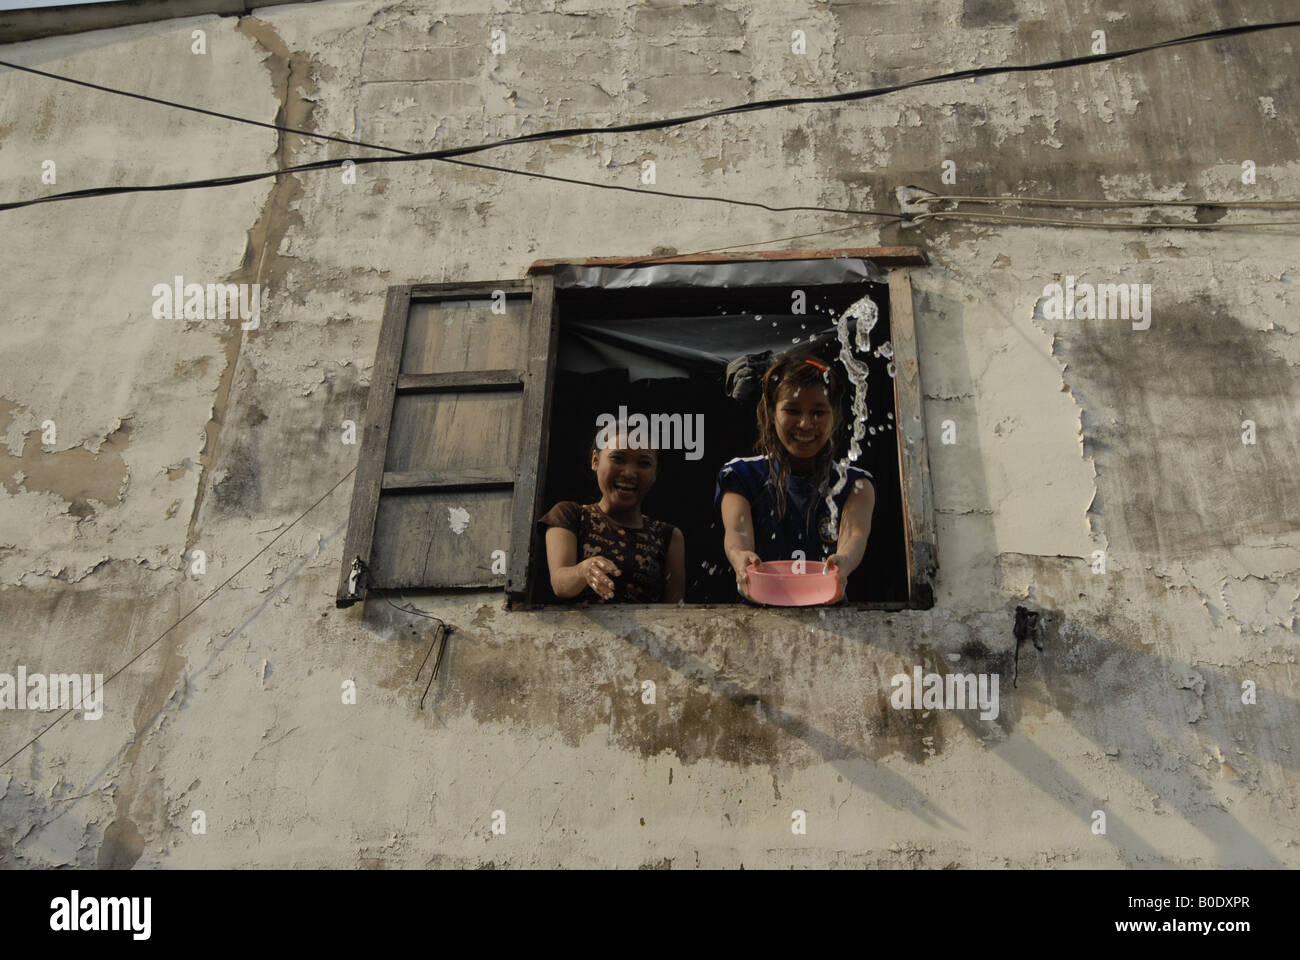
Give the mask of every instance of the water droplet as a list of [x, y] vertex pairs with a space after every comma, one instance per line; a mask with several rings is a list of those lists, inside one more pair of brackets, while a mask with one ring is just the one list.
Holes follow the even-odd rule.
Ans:
[[874, 435], [875, 435], [876, 432], [876, 428], [874, 426], [870, 426], [868, 429], [869, 434]]
[[799, 343], [802, 338], [800, 337], [794, 337], [791, 342], [794, 343]]
[[759, 320], [763, 319], [762, 315], [755, 315], [755, 319], [758, 320]]
[[897, 372], [895, 363], [891, 360], [887, 366], [887, 373], [889, 377], [894, 378]]
[[892, 420], [894, 418], [893, 417], [892, 413], [888, 412], [886, 414], [887, 418]]
[[[878, 321], [878, 306], [868, 297], [864, 297], [850, 306], [841, 321], [847, 318], [856, 321], [856, 348], [864, 353], [870, 350], [869, 334]], [[846, 342], [843, 337], [841, 343]]]

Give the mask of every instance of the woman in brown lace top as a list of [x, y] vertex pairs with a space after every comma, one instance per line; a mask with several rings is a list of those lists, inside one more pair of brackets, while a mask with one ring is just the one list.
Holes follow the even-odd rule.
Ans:
[[602, 498], [596, 503], [583, 505], [573, 501], [559, 502], [539, 520], [546, 529], [547, 556], [553, 592], [561, 599], [579, 598], [641, 603], [678, 602], [685, 596], [685, 551], [683, 534], [675, 526], [643, 516], [640, 506], [657, 476], [658, 453], [651, 449], [628, 449], [626, 434], [621, 434], [602, 450], [593, 445], [591, 463]]

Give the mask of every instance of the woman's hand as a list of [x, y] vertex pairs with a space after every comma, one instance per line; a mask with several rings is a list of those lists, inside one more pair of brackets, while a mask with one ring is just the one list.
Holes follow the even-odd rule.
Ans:
[[621, 571], [610, 559], [597, 555], [588, 558], [577, 565], [581, 571], [588, 586], [599, 596], [603, 599], [608, 600], [614, 596], [615, 586], [612, 577], [621, 575]]
[[744, 550], [735, 550], [729, 558], [736, 574], [738, 590], [746, 599], [752, 599], [749, 592], [748, 569], [762, 562], [758, 554], [752, 551]]
[[828, 575], [836, 575], [838, 582], [837, 592], [832, 602], [837, 603], [843, 599], [848, 575], [851, 569], [846, 571], [845, 567], [852, 559], [841, 554], [836, 554], [826, 559], [823, 574]]
[[824, 572], [828, 574], [834, 572], [839, 582], [836, 596], [833, 602], [838, 603], [844, 598], [847, 579], [862, 562], [870, 533], [872, 516], [875, 502], [874, 488], [868, 480], [862, 479], [856, 481], [847, 500], [841, 517], [836, 553], [825, 560]]
[[723, 544], [724, 554], [736, 575], [738, 590], [747, 600], [751, 600], [747, 574], [749, 568], [762, 561], [754, 549], [754, 528], [750, 503], [744, 496], [732, 491], [723, 492], [720, 506], [725, 532]]

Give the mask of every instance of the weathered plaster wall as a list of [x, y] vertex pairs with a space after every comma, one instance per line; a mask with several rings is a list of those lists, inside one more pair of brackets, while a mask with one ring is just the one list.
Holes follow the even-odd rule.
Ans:
[[[598, 191], [431, 163], [362, 167], [353, 186], [331, 171], [225, 188], [50, 204], [2, 214], [0, 400], [0, 670], [114, 672], [244, 563], [356, 464], [339, 424], [360, 419], [388, 283], [519, 277], [534, 258], [701, 250], [764, 241], [769, 248], [919, 243], [932, 265], [913, 274], [941, 560], [934, 610], [891, 614], [832, 611], [505, 612], [496, 593], [406, 598], [455, 625], [438, 680], [429, 690], [431, 622], [380, 603], [333, 608], [350, 482], [108, 685], [103, 720], [66, 719], [0, 771], [0, 861], [7, 865], [479, 865], [1296, 866], [1299, 707], [1293, 674], [1300, 607], [1299, 334], [1296, 232], [1116, 232], [934, 223], [920, 229]], [[1112, 50], [1228, 24], [1286, 18], [1288, 3], [1042, 2], [638, 4], [562, 3], [549, 12], [334, 0], [231, 19], [180, 20], [4, 47], [4, 57], [71, 76], [311, 130], [415, 149], [774, 97], [875, 85], [976, 65], [1030, 62], [1086, 52], [1093, 29], [1106, 29]], [[643, 159], [655, 159], [661, 190], [892, 210], [894, 186], [938, 188], [942, 160], [958, 163], [957, 193], [1091, 197], [1284, 198], [1300, 196], [1294, 30], [1159, 52], [1103, 66], [933, 86], [856, 105], [750, 114], [657, 133], [605, 136], [494, 151], [483, 162], [634, 186]], [[177, 181], [352, 154], [347, 147], [206, 118], [6, 71], [0, 78], [0, 192], [6, 200], [95, 185]], [[890, 709], [889, 677], [914, 666], [1000, 672], [1001, 716]], [[264, 283], [271, 292], [259, 331], [228, 321], [154, 320], [151, 288], [179, 273], [189, 281]], [[1044, 318], [1042, 288], [1062, 277], [1153, 285], [1153, 324]], [[5, 757], [57, 715], [0, 711]], [[1037, 644], [1012, 637], [1017, 604], [1042, 612]], [[182, 551], [206, 550], [207, 574], [189, 577]], [[489, 54], [490, 29], [507, 30], [508, 54]], [[807, 811], [808, 835], [791, 835], [791, 810]], [[807, 56], [789, 53], [794, 28], [808, 32]], [[57, 162], [57, 189], [39, 182], [45, 159]], [[1241, 420], [1258, 423], [1258, 444], [1241, 444]], [[192, 30], [207, 31], [208, 54], [190, 53]], [[1239, 183], [1244, 159], [1257, 164], [1258, 186]], [[356, 680], [358, 704], [340, 703], [342, 680]], [[1240, 703], [1241, 681], [1258, 684], [1258, 704]], [[957, 424], [956, 445], [936, 441], [946, 419]], [[506, 836], [488, 831], [496, 809], [507, 812]], [[192, 811], [205, 811], [207, 835], [190, 833]], [[656, 705], [638, 697], [644, 679], [658, 683]], [[43, 420], [56, 421], [57, 443], [42, 447]]]

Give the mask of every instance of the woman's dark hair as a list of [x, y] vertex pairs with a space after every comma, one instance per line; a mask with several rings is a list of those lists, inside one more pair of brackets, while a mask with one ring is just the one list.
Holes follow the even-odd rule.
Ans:
[[839, 438], [843, 389], [842, 380], [830, 363], [807, 351], [797, 351], [784, 354], [765, 372], [757, 406], [758, 438], [755, 445], [756, 452], [767, 456], [771, 466], [770, 480], [774, 483], [778, 510], [781, 517], [785, 514], [787, 481], [790, 474], [790, 455], [778, 437], [775, 426], [777, 398], [781, 387], [787, 386], [795, 390], [820, 386], [824, 388], [831, 407], [833, 419], [830, 440], [814, 458], [813, 475], [819, 480], [829, 476], [830, 464], [834, 460]]

